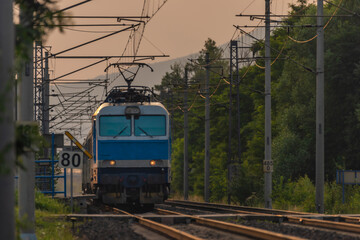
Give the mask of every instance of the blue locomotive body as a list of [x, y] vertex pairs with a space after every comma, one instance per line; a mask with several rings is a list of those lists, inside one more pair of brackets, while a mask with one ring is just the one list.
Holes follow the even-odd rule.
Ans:
[[162, 104], [156, 102], [119, 101], [114, 100], [114, 98], [108, 98], [97, 110], [93, 116], [92, 121], [92, 130], [89, 134], [86, 141], [86, 146], [93, 154], [93, 159], [89, 160], [88, 164], [84, 164], [83, 191], [90, 193], [95, 193], [102, 202], [110, 204], [127, 204], [131, 203], [148, 204], [161, 203], [168, 197], [170, 185], [171, 145], [169, 117], [169, 113]]

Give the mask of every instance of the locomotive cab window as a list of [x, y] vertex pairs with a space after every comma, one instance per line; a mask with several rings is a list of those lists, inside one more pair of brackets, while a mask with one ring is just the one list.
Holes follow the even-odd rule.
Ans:
[[156, 136], [165, 136], [166, 134], [166, 117], [163, 115], [141, 115], [136, 119], [134, 120], [135, 124], [134, 129], [135, 127], [135, 136], [151, 136], [149, 137]]
[[130, 136], [131, 134], [131, 119], [126, 118], [126, 116], [102, 116], [100, 117], [99, 126], [100, 136], [111, 136], [115, 137], [120, 136]]

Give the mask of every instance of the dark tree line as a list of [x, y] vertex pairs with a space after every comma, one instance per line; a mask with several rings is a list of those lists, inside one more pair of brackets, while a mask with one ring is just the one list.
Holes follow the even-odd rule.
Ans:
[[[273, 31], [271, 39], [272, 53], [272, 59], [279, 57], [272, 67], [272, 113], [274, 176], [275, 183], [281, 178], [287, 180], [294, 181], [307, 175], [313, 181], [315, 177], [315, 111], [316, 69], [316, 38], [303, 44], [292, 40], [306, 41], [316, 36], [316, 28], [297, 28], [281, 27]], [[340, 15], [349, 15], [348, 9], [355, 14], [351, 17], [338, 17], [325, 19], [325, 23], [329, 21], [325, 30], [325, 172], [327, 181], [334, 181], [337, 169], [360, 169], [360, 95], [360, 16], [360, 6], [357, 0], [344, 1], [336, 0], [333, 5], [325, 4], [325, 15], [330, 16], [335, 12]], [[204, 57], [206, 52], [210, 53], [212, 66], [222, 66], [223, 71], [216, 69], [211, 70], [210, 85], [210, 93], [215, 92], [211, 99], [211, 200], [223, 200], [227, 193], [228, 116], [229, 102], [229, 85], [222, 78], [228, 79], [229, 65], [228, 61], [222, 60], [223, 53], [213, 40], [208, 39], [199, 54], [199, 59], [185, 66], [190, 70], [188, 105], [192, 107], [189, 113], [189, 147], [190, 165], [189, 174], [190, 194], [203, 196], [204, 162], [204, 100], [201, 94], [204, 90], [205, 68]], [[241, 80], [239, 86], [240, 95], [241, 149], [242, 153], [235, 180], [231, 184], [233, 202], [249, 203], [255, 199], [262, 199], [263, 177], [262, 163], [264, 155], [264, 70], [253, 64], [240, 70]], [[156, 86], [162, 100], [172, 113], [173, 141], [172, 167], [173, 171], [173, 191], [182, 193], [183, 163], [183, 122], [184, 66], [176, 63], [164, 77], [161, 85]], [[287, 19], [284, 25], [316, 25], [316, 18], [302, 18], [297, 16], [306, 15], [316, 15], [316, 6], [304, 0], [299, 0], [297, 4], [292, 5]], [[236, 108], [233, 107], [232, 140], [232, 159], [236, 159], [237, 149]], [[252, 48], [256, 56], [264, 56], [264, 43], [260, 41], [254, 44]], [[233, 106], [236, 106], [236, 90], [233, 86]], [[264, 66], [263, 60], [258, 60], [257, 65]], [[338, 10], [334, 5], [341, 5]]]

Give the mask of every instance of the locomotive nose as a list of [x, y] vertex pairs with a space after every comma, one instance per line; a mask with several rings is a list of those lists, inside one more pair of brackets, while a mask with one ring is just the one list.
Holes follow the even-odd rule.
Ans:
[[127, 177], [127, 181], [128, 185], [134, 186], [138, 184], [139, 182], [139, 177], [134, 175], [131, 175]]

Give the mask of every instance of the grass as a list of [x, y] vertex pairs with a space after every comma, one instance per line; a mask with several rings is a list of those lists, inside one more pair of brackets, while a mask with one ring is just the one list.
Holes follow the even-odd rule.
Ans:
[[70, 214], [70, 208], [58, 200], [37, 192], [36, 194], [35, 201], [36, 213], [35, 211], [36, 223], [36, 233], [37, 239], [42, 240], [62, 239], [67, 240], [74, 239], [71, 230], [71, 223], [66, 221], [61, 218], [54, 218], [54, 214]]
[[53, 217], [53, 213], [50, 213], [46, 211], [37, 210], [35, 214], [36, 216], [36, 233], [37, 239], [42, 240], [52, 240], [59, 239], [68, 240], [77, 239], [72, 235], [71, 228], [71, 223], [67, 222], [63, 219]]
[[[59, 240], [57, 239], [66, 240], [71, 240], [76, 239], [72, 234], [71, 228], [72, 224], [69, 222], [65, 221], [65, 218], [60, 218], [53, 215], [60, 214], [69, 214], [70, 210], [68, 206], [58, 200], [54, 199], [39, 192], [36, 192], [35, 197], [35, 233], [38, 240]], [[19, 236], [21, 228], [27, 225], [29, 223], [24, 219], [17, 219], [17, 235]]]

